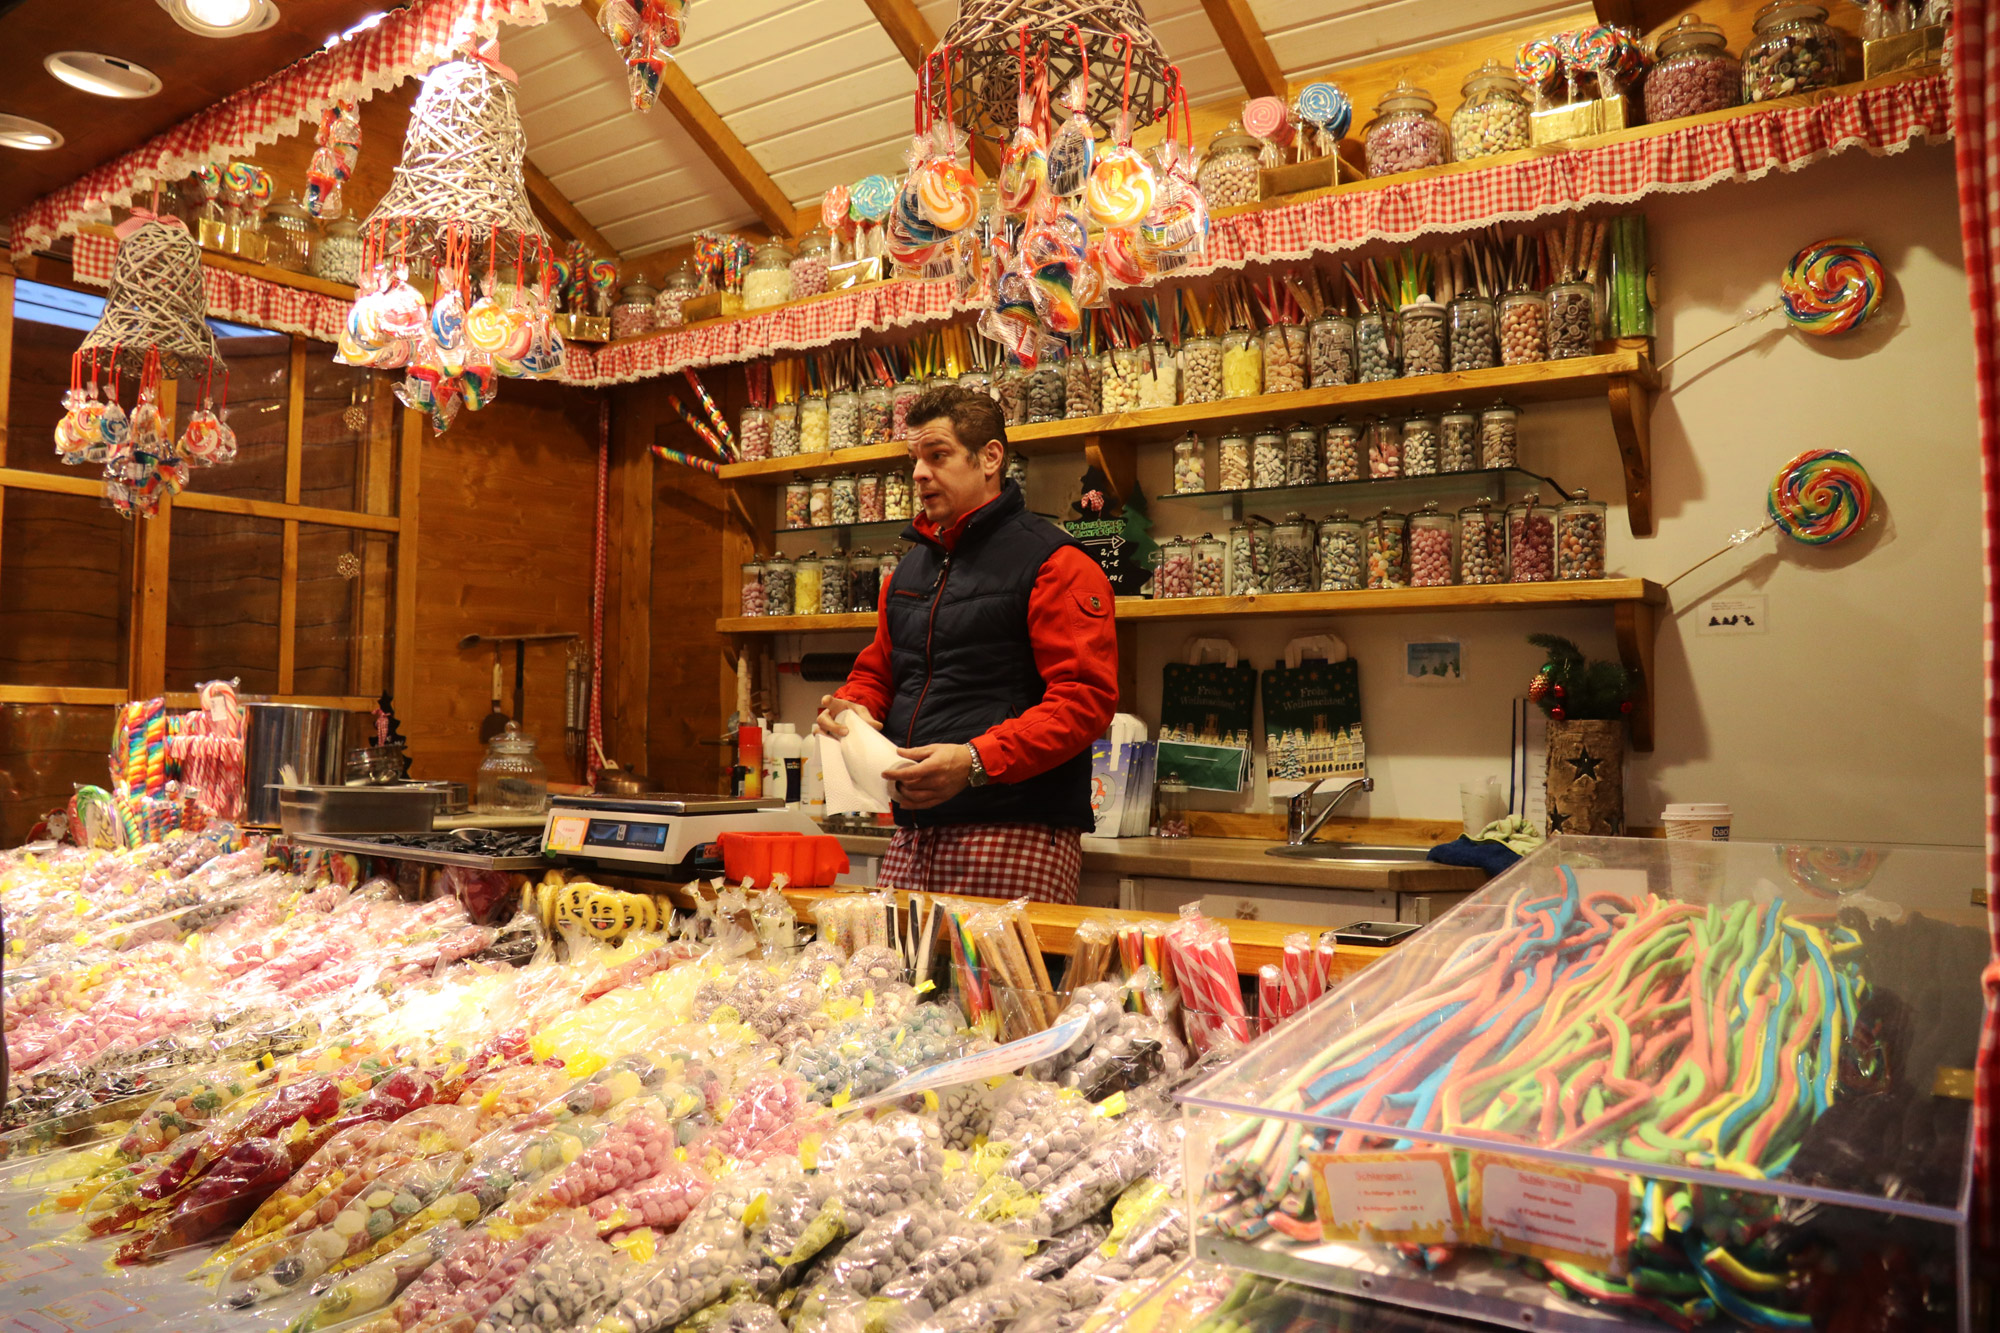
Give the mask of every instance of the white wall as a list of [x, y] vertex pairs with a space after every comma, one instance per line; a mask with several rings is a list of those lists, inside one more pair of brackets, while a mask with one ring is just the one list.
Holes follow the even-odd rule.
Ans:
[[[1769, 478], [1800, 449], [1849, 448], [1870, 469], [1883, 503], [1866, 534], [1829, 550], [1803, 547], [1771, 532], [1677, 584], [1657, 641], [1658, 750], [1628, 763], [1628, 819], [1650, 825], [1666, 801], [1719, 800], [1734, 805], [1736, 836], [1977, 844], [1981, 839], [1979, 481], [1971, 348], [1950, 148], [1942, 146], [1879, 159], [1847, 154], [1797, 174], [1646, 203], [1657, 276], [1661, 359], [1776, 297], [1776, 275], [1798, 246], [1831, 235], [1863, 237], [1882, 255], [1893, 281], [1874, 322], [1846, 339], [1808, 339], [1771, 320], [1720, 338], [1673, 367], [1652, 418], [1657, 536], [1635, 540], [1625, 522], [1618, 456], [1603, 403], [1549, 404], [1523, 411], [1523, 465], [1612, 502], [1608, 569], [1665, 582], [1761, 520]], [[1522, 693], [1540, 658], [1523, 640], [1537, 629], [1569, 634], [1595, 656], [1614, 653], [1608, 612], [1492, 612], [1141, 628], [1141, 712], [1156, 721], [1162, 662], [1177, 654], [1190, 632], [1227, 633], [1251, 662], [1268, 667], [1289, 637], [1323, 627], [1340, 634], [1358, 660], [1375, 793], [1353, 812], [1383, 817], [1457, 818], [1459, 781], [1506, 770], [1510, 700]], [[1397, 684], [1406, 639], [1460, 637], [1469, 678], [1460, 689], [1418, 689]], [[1748, 593], [1769, 598], [1768, 635], [1697, 636], [1694, 615], [1707, 598]], [[1035, 459], [1030, 500], [1045, 513], [1065, 510], [1082, 468], [1067, 457]], [[1155, 502], [1155, 533], [1197, 533], [1227, 522], [1217, 508]], [[1168, 452], [1144, 450], [1140, 478], [1148, 496], [1170, 490]], [[787, 676], [784, 716], [805, 722], [820, 692]], [[845, 637], [807, 641], [811, 649], [860, 646]]]

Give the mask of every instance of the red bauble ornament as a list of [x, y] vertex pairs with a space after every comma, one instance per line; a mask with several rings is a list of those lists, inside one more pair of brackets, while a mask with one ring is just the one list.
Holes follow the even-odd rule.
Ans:
[[1552, 707], [1549, 711], [1549, 716], [1554, 720], [1565, 720], [1565, 711], [1560, 706]]
[[1633, 709], [1632, 701], [1628, 700], [1621, 703], [1620, 708], [1621, 714], [1625, 714], [1629, 715]]
[[1566, 690], [1564, 686], [1556, 685], [1552, 687], [1553, 693], [1556, 698], [1561, 699], [1566, 697]]

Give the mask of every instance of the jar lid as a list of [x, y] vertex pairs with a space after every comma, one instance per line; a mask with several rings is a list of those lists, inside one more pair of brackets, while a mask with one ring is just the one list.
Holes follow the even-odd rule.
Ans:
[[325, 223], [326, 234], [330, 237], [350, 238], [358, 236], [361, 228], [352, 217], [343, 215]]
[[1718, 26], [1702, 23], [1698, 15], [1691, 13], [1683, 16], [1677, 24], [1657, 39], [1656, 60], [1664, 60], [1671, 56], [1687, 51], [1709, 48], [1724, 50], [1727, 37]]
[[1409, 84], [1405, 81], [1399, 83], [1382, 97], [1376, 108], [1376, 116], [1405, 111], [1420, 111], [1426, 113], [1435, 113], [1436, 103], [1427, 90]]
[[1470, 74], [1462, 87], [1462, 95], [1468, 99], [1478, 92], [1494, 89], [1520, 94], [1524, 92], [1524, 83], [1510, 68], [1490, 59]]
[[851, 559], [857, 560], [862, 559], [871, 559], [875, 558], [874, 554], [870, 548], [865, 547], [861, 547], [852, 552]]
[[636, 280], [620, 288], [620, 302], [624, 304], [638, 304], [651, 305], [659, 293], [657, 289], [643, 279]]
[[1491, 497], [1482, 496], [1478, 498], [1464, 508], [1461, 513], [1471, 512], [1476, 510], [1480, 511], [1489, 510], [1493, 502]]
[[1402, 519], [1404, 515], [1396, 514], [1392, 508], [1385, 506], [1376, 517], [1379, 519]]
[[489, 742], [489, 755], [531, 755], [538, 746], [534, 738], [521, 732], [518, 724], [510, 720], [501, 733]]
[[1207, 150], [1210, 156], [1219, 152], [1244, 150], [1257, 151], [1261, 142], [1246, 132], [1240, 121], [1231, 121], [1224, 129], [1220, 130], [1212, 137]]
[[761, 562], [755, 559], [743, 563], [741, 567], [745, 571], [762, 568]]
[[830, 233], [823, 227], [815, 227], [801, 239], [798, 250], [798, 256], [822, 254], [829, 249], [831, 238]]
[[1287, 512], [1283, 517], [1282, 522], [1286, 524], [1301, 524], [1305, 521], [1305, 517], [1303, 513], [1299, 511]]
[[776, 261], [788, 264], [792, 256], [792, 250], [781, 241], [773, 239], [764, 243], [757, 251], [756, 257], [759, 262], [767, 262]]
[[270, 217], [274, 220], [283, 219], [288, 221], [310, 223], [312, 219], [311, 214], [299, 201], [296, 194], [288, 194], [284, 199], [272, 205], [268, 211]]
[[1469, 416], [1474, 415], [1462, 404], [1453, 404], [1442, 413], [1443, 416]]
[[1328, 516], [1328, 522], [1345, 522], [1350, 521], [1348, 513], [1344, 508], [1335, 508]]
[[1827, 9], [1821, 5], [1800, 0], [1772, 0], [1757, 12], [1753, 24], [1754, 29], [1761, 33], [1774, 26], [1798, 22], [1824, 22], [1828, 14]]
[[1518, 408], [1501, 400], [1496, 400], [1495, 402], [1483, 410], [1487, 412], [1497, 412], [1501, 411], [1518, 413]]
[[1442, 312], [1444, 307], [1427, 295], [1421, 295], [1414, 300], [1404, 304], [1399, 308], [1401, 312], [1417, 311]]
[[1439, 513], [1438, 502], [1434, 499], [1424, 501], [1418, 512], [1421, 516], [1433, 516]]

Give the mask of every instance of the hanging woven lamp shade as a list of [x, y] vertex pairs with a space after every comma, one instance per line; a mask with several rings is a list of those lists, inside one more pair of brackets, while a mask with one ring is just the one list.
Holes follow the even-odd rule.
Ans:
[[379, 253], [430, 254], [441, 242], [448, 228], [472, 234], [484, 244], [489, 236], [510, 261], [524, 244], [537, 263], [550, 242], [531, 210], [523, 178], [526, 145], [512, 83], [483, 60], [464, 58], [438, 65], [426, 77], [412, 113], [400, 161], [389, 188], [368, 219], [364, 228]]
[[158, 352], [162, 376], [169, 379], [202, 376], [221, 365], [213, 332], [205, 321], [206, 307], [199, 246], [187, 230], [176, 223], [147, 221], [122, 238], [116, 252], [103, 315], [81, 344], [78, 353], [86, 364], [137, 376], [150, 350]]
[[1151, 123], [1165, 109], [1168, 61], [1137, 0], [962, 0], [959, 14], [939, 43], [947, 58], [949, 78], [934, 79], [929, 96], [934, 115], [946, 119], [949, 88], [951, 118], [969, 132], [1004, 145], [1017, 123], [1017, 78], [1021, 29], [1025, 24], [1032, 54], [1046, 48], [1051, 89], [1058, 93], [1083, 71], [1078, 41], [1088, 56], [1091, 87], [1087, 114], [1098, 126], [1113, 126], [1123, 105], [1124, 53], [1113, 46], [1121, 34], [1132, 41], [1131, 104], [1134, 128]]

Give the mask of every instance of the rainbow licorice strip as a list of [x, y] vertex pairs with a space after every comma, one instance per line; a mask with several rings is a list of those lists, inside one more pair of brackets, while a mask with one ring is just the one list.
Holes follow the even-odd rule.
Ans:
[[1805, 544], [1833, 544], [1855, 534], [1866, 522], [1872, 509], [1872, 484], [1864, 467], [1851, 455], [1841, 450], [1819, 449], [1803, 452], [1786, 464], [1770, 485], [1767, 506], [1772, 521], [1789, 536]]

